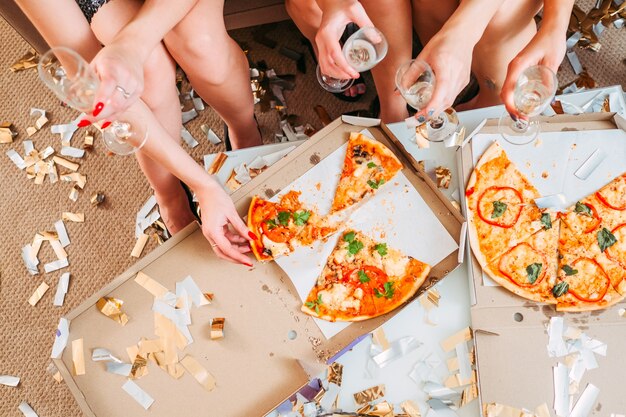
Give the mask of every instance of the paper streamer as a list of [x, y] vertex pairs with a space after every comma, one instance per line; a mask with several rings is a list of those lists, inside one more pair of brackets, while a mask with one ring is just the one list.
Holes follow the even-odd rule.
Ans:
[[28, 302], [31, 306], [35, 306], [45, 294], [48, 291], [49, 287], [44, 281], [40, 285], [31, 296], [28, 301]]
[[176, 294], [178, 298], [182, 296], [183, 289], [191, 299], [192, 303], [197, 307], [210, 304], [210, 302], [204, 295], [191, 276], [187, 276], [184, 280], [176, 283]]
[[62, 259], [48, 263], [44, 265], [44, 269], [46, 273], [53, 272], [55, 271], [69, 266], [69, 263], [67, 258], [63, 259]]
[[216, 383], [214, 377], [195, 359], [187, 354], [180, 362], [187, 371], [194, 376], [195, 379], [208, 391], [212, 391], [215, 387]]
[[51, 358], [55, 359], [61, 356], [67, 344], [68, 339], [69, 335], [69, 321], [65, 318], [60, 318], [58, 327], [55, 334], [55, 340], [52, 349]]
[[27, 402], [22, 402], [18, 407], [19, 411], [21, 411], [24, 416], [27, 417], [38, 417], [38, 415], [37, 414]]
[[75, 376], [84, 375], [85, 373], [84, 351], [83, 344], [83, 340], [81, 337], [80, 339], [76, 339], [72, 341], [72, 350], [73, 372]]
[[128, 377], [130, 374], [132, 370], [132, 364], [123, 363], [109, 362], [106, 364], [107, 368], [107, 372], [119, 375]]
[[121, 388], [127, 393], [140, 405], [147, 410], [154, 403], [154, 399], [134, 382], [128, 379], [125, 384]]
[[103, 361], [109, 361], [118, 363], [122, 363], [122, 361], [113, 355], [108, 349], [102, 348], [94, 348], [92, 352], [92, 361], [96, 362]]
[[20, 379], [19, 377], [7, 375], [0, 375], [0, 385], [3, 385], [11, 387], [16, 387], [19, 385]]
[[61, 275], [58, 283], [56, 292], [53, 303], [54, 306], [62, 306], [64, 302], [65, 295], [66, 295], [69, 287], [70, 273], [66, 272]]

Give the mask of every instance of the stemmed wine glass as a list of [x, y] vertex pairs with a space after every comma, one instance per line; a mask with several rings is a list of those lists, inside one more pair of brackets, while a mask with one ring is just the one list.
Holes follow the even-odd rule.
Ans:
[[[436, 85], [436, 78], [429, 64], [422, 60], [414, 59], [405, 63], [398, 68], [395, 79], [396, 87], [408, 104], [417, 111], [421, 111], [430, 101]], [[432, 142], [441, 142], [451, 135], [457, 130], [459, 122], [456, 113], [453, 108], [448, 108], [435, 117], [431, 117], [416, 127], [420, 134], [426, 139]]]
[[[41, 56], [38, 65], [38, 73], [40, 78], [56, 95], [60, 99], [71, 107], [82, 112], [89, 113], [93, 110], [95, 103], [95, 95], [98, 89], [100, 81], [98, 77], [85, 60], [75, 51], [66, 47], [54, 47]], [[141, 148], [145, 144], [147, 137], [147, 129], [135, 112], [127, 111], [122, 114], [106, 128], [102, 130], [104, 143], [108, 150], [119, 155], [129, 155]]]
[[536, 138], [540, 130], [540, 125], [535, 117], [542, 113], [551, 102], [557, 90], [557, 79], [555, 73], [547, 67], [542, 65], [538, 65], [527, 68], [520, 76], [517, 81], [514, 92], [514, 103], [520, 117], [514, 120], [507, 111], [500, 117], [499, 124], [499, 131], [505, 140], [512, 144], [521, 145], [527, 144], [533, 142]]
[[[386, 56], [388, 49], [388, 43], [381, 31], [374, 27], [363, 27], [358, 30], [349, 37], [343, 45], [342, 52], [348, 63], [353, 69], [359, 72], [364, 72], [370, 70], [380, 62]], [[339, 79], [331, 77], [322, 73], [319, 64], [316, 70], [317, 77], [320, 84], [325, 90], [334, 93], [344, 92], [352, 86], [354, 79]]]

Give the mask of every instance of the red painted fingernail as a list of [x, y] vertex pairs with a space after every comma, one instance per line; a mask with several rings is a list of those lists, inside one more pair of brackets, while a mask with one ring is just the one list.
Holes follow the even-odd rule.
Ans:
[[98, 116], [103, 109], [104, 105], [104, 103], [102, 102], [98, 102], [95, 106], [95, 107], [92, 114], [93, 114], [94, 117]]
[[111, 123], [110, 121], [106, 121], [101, 125], [101, 129], [106, 129]]
[[244, 263], [244, 265], [248, 267], [252, 267], [253, 265], [250, 263]]
[[258, 240], [258, 238], [254, 233], [250, 231], [248, 234], [249, 237], [254, 240]]
[[80, 121], [77, 126], [80, 128], [82, 128], [91, 125], [92, 123], [91, 121], [84, 119]]

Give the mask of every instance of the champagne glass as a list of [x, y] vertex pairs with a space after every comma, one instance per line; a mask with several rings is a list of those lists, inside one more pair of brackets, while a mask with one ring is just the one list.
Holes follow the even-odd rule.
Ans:
[[[41, 56], [38, 65], [38, 73], [41, 80], [54, 92], [56, 96], [71, 107], [85, 113], [89, 113], [93, 110], [95, 103], [95, 95], [98, 89], [100, 81], [98, 77], [85, 60], [75, 51], [66, 47], [55, 47]], [[106, 128], [102, 130], [103, 140], [108, 150], [119, 155], [128, 155], [134, 153], [145, 144], [147, 137], [147, 130], [138, 116], [134, 112], [128, 111], [119, 116], [118, 120], [114, 121]]]
[[[381, 31], [374, 27], [363, 27], [350, 36], [343, 45], [342, 52], [349, 65], [355, 70], [359, 72], [364, 72], [370, 70], [380, 62], [386, 56], [388, 49], [388, 43]], [[319, 64], [316, 69], [317, 78], [321, 86], [326, 90], [333, 93], [338, 93], [348, 90], [352, 85], [355, 79], [339, 79], [331, 77], [322, 73]]]
[[[398, 68], [395, 79], [396, 87], [408, 104], [417, 111], [421, 111], [430, 101], [436, 85], [436, 80], [435, 75], [427, 62], [418, 59], [414, 59], [405, 63]], [[427, 120], [417, 126], [419, 133], [426, 139], [432, 142], [441, 142], [451, 135], [457, 130], [459, 122], [456, 113], [453, 108], [448, 108], [435, 117], [430, 116]]]
[[505, 140], [512, 144], [522, 145], [534, 142], [540, 130], [540, 125], [535, 117], [542, 113], [551, 102], [557, 90], [557, 79], [555, 73], [547, 67], [542, 65], [528, 67], [520, 76], [517, 81], [514, 92], [514, 101], [518, 116], [514, 120], [507, 111], [499, 119], [499, 131]]

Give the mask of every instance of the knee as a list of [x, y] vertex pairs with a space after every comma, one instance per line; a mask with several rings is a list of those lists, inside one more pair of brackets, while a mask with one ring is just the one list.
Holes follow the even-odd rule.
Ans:
[[150, 107], [154, 109], [173, 102], [177, 102], [175, 85], [176, 81], [176, 68], [173, 60], [166, 51], [164, 47], [160, 46], [153, 51], [144, 65], [144, 89], [141, 97], [146, 103]]
[[314, 16], [319, 12], [319, 8], [314, 0], [285, 0], [285, 7], [289, 16], [293, 19], [304, 18], [308, 16]]

